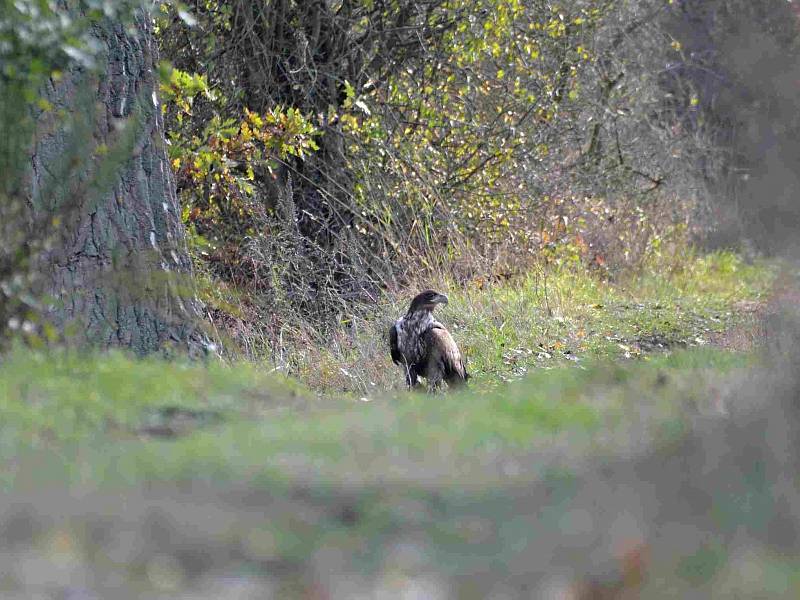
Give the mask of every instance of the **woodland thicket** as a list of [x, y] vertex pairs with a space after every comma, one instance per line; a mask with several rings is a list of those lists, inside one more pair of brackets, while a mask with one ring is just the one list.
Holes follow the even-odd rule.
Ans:
[[219, 2], [198, 0], [190, 4], [191, 24], [166, 6], [157, 23], [164, 56], [171, 64], [165, 85], [171, 158], [198, 262], [212, 283], [209, 298], [225, 299], [219, 287], [244, 293], [253, 314], [300, 314], [322, 328], [389, 289], [418, 284], [445, 272], [466, 285], [512, 277], [542, 261], [578, 261], [606, 276], [643, 265], [654, 253], [682, 252], [686, 245], [712, 234], [723, 243], [742, 233], [730, 209], [743, 179], [763, 159], [745, 151], [742, 126], [755, 115], [768, 115], [779, 99], [731, 62], [731, 34], [745, 32], [772, 59], [784, 63], [797, 54], [797, 24], [791, 5], [775, 0], [698, 2], [581, 0], [564, 4], [547, 0], [404, 0]]
[[[446, 277], [456, 285], [481, 286], [552, 262], [580, 264], [607, 278], [645, 266], [652, 256], [681, 253], [692, 243], [749, 243], [771, 252], [793, 243], [793, 199], [800, 184], [785, 157], [796, 156], [799, 122], [790, 99], [796, 96], [798, 12], [782, 0], [579, 0], [561, 3], [550, 0], [202, 0], [157, 3], [146, 18], [136, 3], [5, 1], [0, 22], [3, 121], [2, 184], [4, 237], [0, 321], [17, 325], [38, 308], [28, 277], [36, 272], [34, 259], [54, 243], [51, 234], [19, 236], [20, 231], [66, 230], [73, 226], [57, 211], [42, 220], [46, 227], [18, 228], [30, 203], [31, 138], [39, 139], [50, 113], [75, 143], [66, 145], [45, 169], [55, 181], [95, 181], [80, 171], [87, 159], [107, 165], [90, 172], [111, 173], [126, 157], [127, 141], [137, 161], [135, 132], [86, 151], [95, 123], [52, 101], [64, 78], [104, 69], [112, 79], [130, 75], [103, 58], [140, 41], [157, 73], [167, 150], [177, 186], [179, 209], [207, 319], [222, 337], [235, 331], [273, 346], [289, 321], [323, 333], [385, 294]], [[122, 193], [116, 204], [122, 223], [138, 222]], [[143, 70], [144, 83], [121, 83], [126, 90], [147, 90], [149, 76]], [[118, 252], [110, 248], [103, 269], [112, 269]], [[155, 240], [156, 255], [174, 251]], [[144, 177], [157, 172], [145, 160]], [[145, 231], [133, 246], [149, 243]], [[164, 238], [182, 240], [182, 230]]]

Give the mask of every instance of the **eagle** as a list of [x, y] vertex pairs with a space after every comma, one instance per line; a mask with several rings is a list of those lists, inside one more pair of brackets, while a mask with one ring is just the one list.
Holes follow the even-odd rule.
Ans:
[[426, 378], [429, 390], [436, 390], [444, 380], [451, 388], [464, 384], [469, 377], [464, 360], [453, 338], [444, 326], [434, 318], [433, 312], [437, 304], [448, 304], [448, 297], [433, 290], [426, 290], [414, 297], [406, 314], [398, 319], [390, 329], [390, 343], [391, 357], [394, 363], [404, 367], [407, 386], [412, 389], [420, 385], [419, 377]]

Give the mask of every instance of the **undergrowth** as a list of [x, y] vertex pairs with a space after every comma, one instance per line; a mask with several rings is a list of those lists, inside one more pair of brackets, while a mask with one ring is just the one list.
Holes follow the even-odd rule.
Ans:
[[[475, 281], [462, 285], [443, 275], [438, 281], [425, 281], [395, 294], [386, 294], [368, 309], [354, 307], [352, 314], [341, 314], [338, 325], [319, 334], [312, 323], [289, 319], [278, 324], [279, 334], [263, 335], [259, 352], [244, 352], [250, 359], [265, 360], [271, 367], [298, 378], [316, 391], [350, 392], [366, 397], [404, 385], [401, 373], [389, 360], [387, 335], [392, 322], [406, 311], [412, 296], [429, 286], [449, 295], [449, 305], [437, 309], [437, 317], [449, 328], [466, 356], [474, 387], [491, 388], [537, 369], [548, 369], [561, 365], [579, 366], [590, 360], [647, 358], [651, 353], [711, 344], [722, 334], [738, 325], [742, 306], [762, 301], [776, 272], [765, 263], [749, 263], [730, 251], [703, 255], [687, 248], [680, 262], [654, 257], [638, 271], [613, 278], [571, 259], [550, 261], [520, 278], [495, 282]], [[239, 337], [252, 351], [251, 328]]]

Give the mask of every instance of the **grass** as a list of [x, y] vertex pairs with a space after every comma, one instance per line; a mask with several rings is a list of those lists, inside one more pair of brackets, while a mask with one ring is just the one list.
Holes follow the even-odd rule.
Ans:
[[[593, 433], [620, 425], [626, 409], [643, 387], [657, 389], [657, 378], [677, 376], [668, 390], [670, 396], [688, 391], [710, 374], [745, 365], [745, 359], [724, 353], [700, 352], [663, 357], [650, 365], [610, 368], [602, 364], [579, 370], [564, 368], [538, 374], [499, 390], [446, 395], [435, 399], [419, 394], [388, 396], [367, 403], [340, 396], [322, 399], [279, 375], [260, 373], [248, 364], [229, 368], [214, 364], [203, 366], [133, 360], [118, 354], [91, 357], [69, 354], [43, 356], [17, 351], [0, 365], [0, 408], [4, 421], [0, 437], [0, 458], [6, 466], [0, 473], [11, 488], [34, 476], [53, 481], [53, 472], [24, 470], [20, 457], [35, 452], [51, 453], [63, 483], [93, 485], [202, 477], [210, 481], [259, 479], [264, 473], [282, 473], [287, 477], [304, 476], [313, 481], [372, 483], [380, 481], [459, 481], [462, 477], [482, 483], [509, 479], [509, 475], [492, 462], [493, 457], [534, 450], [565, 432], [574, 432], [576, 440], [588, 441]], [[665, 417], [677, 417], [676, 401], [646, 403]], [[185, 427], [170, 427], [177, 411]], [[515, 470], [510, 479], [532, 473]], [[646, 406], [638, 400], [640, 413]]]
[[699, 414], [718, 411], [707, 391], [723, 387], [727, 372], [747, 361], [740, 355], [712, 350], [712, 336], [738, 324], [737, 303], [762, 300], [774, 273], [764, 265], [747, 264], [730, 252], [688, 257], [682, 269], [664, 274], [653, 265], [646, 274], [612, 283], [570, 265], [488, 289], [447, 290], [452, 301], [440, 317], [451, 327], [467, 355], [474, 383], [468, 392], [431, 397], [398, 392], [400, 377], [384, 347], [384, 321], [402, 310], [400, 301], [380, 305], [370, 321], [364, 320], [342, 330], [329, 347], [311, 347], [294, 358], [300, 381], [251, 363], [193, 365], [149, 360], [133, 361], [123, 355], [35, 354], [19, 349], [0, 363], [0, 408], [5, 423], [0, 431], [0, 458], [9, 466], [0, 473], [9, 486], [43, 471], [25, 469], [20, 459], [24, 450], [50, 452], [66, 482], [165, 480], [202, 475], [206, 480], [260, 478], [264, 472], [317, 481], [367, 483], [381, 481], [506, 481], [540, 475], [545, 461], [533, 460], [520, 467], [507, 457], [534, 452], [572, 461], [603, 438], [610, 452], [630, 447], [611, 434], [653, 422], [663, 429], [680, 422], [688, 404]]
[[[668, 456], [700, 419], [721, 419], [731, 390], [748, 380], [756, 357], [713, 347], [712, 335], [738, 324], [737, 302], [762, 300], [773, 275], [768, 267], [746, 264], [731, 254], [692, 257], [682, 271], [610, 282], [568, 267], [489, 289], [447, 290], [452, 301], [442, 316], [467, 352], [476, 383], [464, 392], [431, 396], [400, 391], [381, 336], [385, 320], [402, 310], [403, 299], [381, 305], [371, 317], [342, 330], [329, 347], [295, 350], [293, 366], [301, 381], [252, 363], [196, 364], [133, 359], [123, 354], [85, 355], [64, 351], [44, 354], [18, 348], [0, 361], [0, 481], [9, 500], [0, 515], [2, 531], [20, 531], [13, 555], [56, 564], [72, 564], [83, 581], [116, 581], [133, 595], [183, 592], [194, 597], [226, 597], [231, 579], [267, 586], [275, 597], [320, 598], [319, 585], [334, 597], [350, 597], [352, 593], [331, 591], [349, 581], [391, 597], [416, 589], [424, 597], [487, 598], [487, 585], [530, 574], [532, 539], [542, 548], [567, 543], [562, 530], [577, 531], [574, 504], [581, 496], [581, 480], [597, 465], [635, 459], [659, 447]], [[723, 541], [748, 515], [728, 510], [722, 538], [709, 534], [670, 567], [675, 581], [717, 589], [720, 574], [739, 572]], [[753, 559], [783, 593], [797, 588], [793, 559], [758, 550]], [[24, 565], [0, 578], [3, 592], [40, 593]], [[716, 506], [730, 505], [726, 490], [710, 490]]]
[[[722, 333], [736, 327], [743, 319], [736, 306], [763, 300], [774, 277], [774, 270], [764, 264], [752, 264], [727, 251], [702, 256], [688, 251], [680, 267], [653, 261], [643, 272], [609, 281], [575, 263], [554, 264], [523, 279], [487, 287], [458, 287], [445, 280], [433, 286], [448, 294], [450, 305], [437, 310], [437, 315], [451, 330], [467, 358], [475, 387], [490, 389], [537, 369], [547, 369], [565, 365], [580, 365], [588, 361], [645, 358], [654, 352], [711, 344]], [[354, 317], [324, 344], [302, 343], [290, 348], [278, 366], [320, 392], [333, 390], [368, 396], [384, 390], [403, 387], [402, 373], [388, 362], [387, 331], [394, 319], [404, 313], [415, 289], [406, 295], [387, 299], [365, 317]]]
[[[701, 347], [612, 366], [600, 363], [541, 371], [501, 388], [435, 397], [405, 393], [364, 402], [344, 396], [320, 397], [275, 374], [265, 374], [249, 366], [191, 365], [135, 360], [119, 354], [90, 357], [65, 353], [40, 356], [18, 350], [0, 364], [2, 478], [7, 498], [24, 493], [26, 512], [32, 552], [45, 557], [75, 546], [76, 560], [96, 577], [109, 569], [132, 590], [198, 593], [196, 582], [215, 573], [279, 580], [283, 586], [312, 581], [318, 558], [333, 548], [364, 578], [377, 577], [381, 585], [409, 585], [420, 560], [436, 573], [459, 576], [512, 563], [530, 536], [552, 538], [567, 517], [576, 479], [591, 460], [636, 455], [653, 445], [671, 447], [688, 429], [691, 415], [715, 415], [718, 408], [707, 400], [711, 391], [744, 378], [753, 358]], [[168, 409], [219, 417], [197, 422], [169, 437], [150, 433], [154, 414], [169, 421]], [[539, 481], [547, 491], [546, 511], [533, 518], [522, 490]], [[104, 557], [133, 534], [142, 549], [110, 567]], [[690, 580], [707, 565], [690, 562], [678, 565]], [[0, 523], [8, 530], [19, 514], [0, 511]], [[305, 598], [311, 593], [302, 586], [280, 597]], [[168, 533], [166, 538], [152, 531], [153, 520]]]

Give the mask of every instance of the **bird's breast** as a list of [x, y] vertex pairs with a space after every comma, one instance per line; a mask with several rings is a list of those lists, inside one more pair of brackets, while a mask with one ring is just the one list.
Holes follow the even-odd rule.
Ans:
[[403, 355], [407, 363], [414, 364], [422, 361], [426, 353], [424, 334], [434, 323], [433, 317], [429, 312], [424, 313], [408, 315], [397, 320], [396, 327], [398, 338], [398, 348]]

